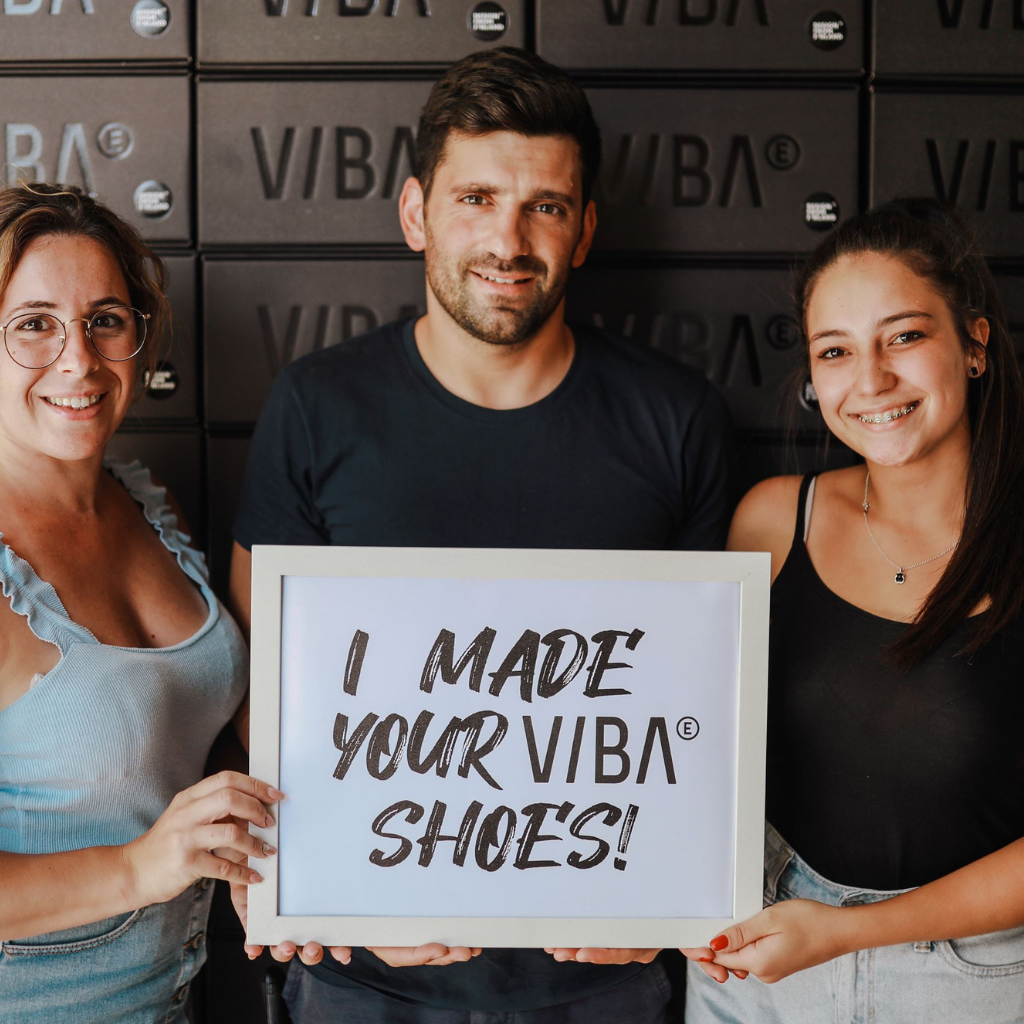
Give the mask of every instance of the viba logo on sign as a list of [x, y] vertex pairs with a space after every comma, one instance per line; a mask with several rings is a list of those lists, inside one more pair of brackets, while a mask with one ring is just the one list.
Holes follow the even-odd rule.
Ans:
[[145, 37], [155, 37], [161, 35], [167, 30], [170, 20], [170, 11], [166, 4], [159, 0], [138, 0], [131, 11], [131, 24], [134, 31], [139, 35]]
[[932, 184], [937, 197], [948, 204], [960, 203], [966, 173], [977, 181], [978, 189], [967, 201], [973, 198], [977, 212], [989, 210], [994, 173], [1000, 166], [1008, 169], [1009, 211], [1016, 212], [1024, 210], [1024, 139], [999, 140], [995, 139], [965, 138], [956, 140], [955, 157], [951, 144], [954, 140], [929, 137], [924, 140]]
[[[801, 159], [801, 146], [793, 136], [781, 134], [773, 136], [763, 145], [752, 135], [736, 134], [724, 145], [714, 145], [717, 140], [697, 134], [677, 133], [644, 133], [622, 132], [615, 141], [610, 134], [606, 135], [607, 150], [616, 153], [616, 158], [607, 162], [597, 182], [598, 195], [607, 206], [620, 206], [637, 202], [643, 207], [655, 203], [655, 190], [667, 171], [672, 205], [678, 207], [730, 206], [738, 196], [749, 197], [750, 204], [757, 209], [765, 206], [764, 185], [766, 173], [792, 171]], [[718, 149], [717, 165], [713, 154]]]
[[365, 304], [311, 305], [293, 304], [287, 307], [261, 303], [256, 306], [255, 312], [271, 377], [276, 378], [283, 368], [302, 355], [339, 343], [343, 343], [360, 334], [375, 330], [380, 324], [392, 319], [403, 319], [421, 316], [421, 308], [415, 303], [398, 304], [397, 317], [389, 309], [386, 314]]
[[[714, 24], [719, 16], [719, 5], [717, 0], [679, 0], [676, 4], [662, 3], [658, 0], [633, 3], [629, 0], [603, 0], [604, 18], [607, 25], [620, 26], [626, 24], [631, 8], [638, 12], [636, 23], [652, 27], [673, 22], [686, 27], [700, 27]], [[767, 0], [751, 0], [744, 14], [756, 25], [768, 28], [770, 24]], [[732, 0], [721, 5], [721, 24], [735, 28], [739, 14], [740, 0]]]
[[473, 7], [470, 12], [468, 22], [470, 30], [476, 39], [484, 41], [489, 41], [501, 38], [509, 28], [509, 18], [507, 12], [497, 3], [490, 0], [484, 0]]
[[[377, 0], [340, 0], [332, 5], [334, 14], [344, 17], [362, 17], [370, 15], [377, 11], [379, 6], [383, 16], [393, 18], [398, 16], [401, 0], [387, 0], [382, 4]], [[321, 0], [305, 0], [302, 7], [297, 3], [290, 5], [289, 0], [265, 0], [265, 14], [270, 17], [284, 17], [291, 12], [304, 17], [314, 17], [321, 14]], [[413, 10], [421, 17], [432, 17], [430, 0], [416, 0]], [[325, 2], [323, 13], [332, 14]]]
[[808, 197], [804, 205], [804, 217], [806, 225], [816, 231], [827, 231], [836, 225], [840, 218], [840, 209], [839, 204], [835, 197], [825, 192], [819, 192]]
[[[58, 140], [52, 137], [46, 141], [42, 132], [36, 125], [25, 123], [6, 123], [4, 127], [5, 184], [12, 185], [20, 181], [54, 181], [66, 184], [80, 184], [89, 195], [95, 197], [98, 193], [84, 125], [80, 123], [66, 123]], [[54, 163], [44, 159], [48, 157], [52, 160], [54, 152], [56, 156]]]
[[[52, 15], [61, 14], [63, 7], [63, 0], [3, 0], [2, 11], [4, 15], [32, 15], [40, 12], [44, 7], [44, 1], [48, 9], [48, 13]], [[93, 0], [77, 0], [76, 5], [80, 4], [82, 13], [90, 15], [95, 13]]]
[[820, 13], [813, 18], [810, 24], [810, 39], [813, 45], [820, 49], [828, 51], [838, 49], [846, 40], [847, 28], [846, 23], [842, 16], [833, 11], [826, 11]]
[[[314, 198], [322, 165], [333, 167], [334, 194], [338, 200], [363, 199], [375, 193], [382, 177], [381, 198], [392, 199], [401, 188], [404, 176], [401, 172], [406, 167], [410, 174], [415, 163], [415, 138], [412, 126], [397, 126], [386, 149], [378, 144], [375, 153], [374, 133], [361, 127], [310, 126], [308, 147], [304, 145], [306, 133], [304, 126], [291, 125], [284, 128], [279, 147], [268, 139], [272, 132], [260, 126], [252, 126], [251, 134], [264, 197], [269, 200], [292, 199], [301, 178], [303, 200]], [[334, 138], [334, 145], [324, 144], [324, 135]], [[297, 150], [305, 148], [305, 156]]]
[[138, 213], [150, 219], [158, 219], [167, 215], [173, 207], [173, 199], [171, 191], [164, 183], [154, 180], [148, 180], [139, 185], [134, 194], [134, 206]]

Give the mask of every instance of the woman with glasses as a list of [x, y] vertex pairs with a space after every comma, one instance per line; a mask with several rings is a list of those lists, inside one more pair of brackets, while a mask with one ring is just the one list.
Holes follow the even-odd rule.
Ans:
[[688, 954], [687, 1024], [819, 1024], [823, 1021], [1024, 1023], [1024, 615], [1024, 386], [995, 283], [975, 240], [958, 215], [929, 200], [905, 200], [852, 218], [835, 230], [805, 265], [795, 287], [807, 364], [826, 427], [864, 460], [843, 470], [763, 481], [741, 501], [728, 538], [732, 549], [770, 551], [773, 571], [766, 810], [765, 910]]
[[104, 449], [156, 361], [156, 345], [168, 316], [161, 264], [130, 225], [76, 189], [36, 184], [0, 190], [0, 585], [5, 600], [0, 601], [0, 1023], [7, 1024], [183, 1021], [188, 985], [205, 958], [204, 933], [214, 877], [249, 883], [260, 880], [244, 861], [274, 852], [248, 835], [248, 822], [263, 826], [279, 793], [249, 776], [227, 772], [201, 779], [212, 741], [236, 711], [246, 689], [247, 659], [243, 639], [210, 588], [202, 556], [190, 547], [170, 497], [140, 465], [104, 461]]

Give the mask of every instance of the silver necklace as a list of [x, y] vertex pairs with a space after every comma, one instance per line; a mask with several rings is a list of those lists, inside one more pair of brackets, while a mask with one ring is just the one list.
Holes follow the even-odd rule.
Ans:
[[871, 529], [868, 519], [868, 513], [870, 506], [868, 499], [868, 489], [870, 477], [870, 470], [866, 473], [862, 506], [865, 525], [870, 538], [880, 555], [892, 566], [897, 570], [894, 579], [895, 583], [901, 585], [906, 582], [906, 573], [911, 570], [943, 557], [953, 551], [956, 547], [958, 542], [956, 542], [941, 553], [919, 562], [908, 566], [901, 566], [890, 558], [881, 548]]

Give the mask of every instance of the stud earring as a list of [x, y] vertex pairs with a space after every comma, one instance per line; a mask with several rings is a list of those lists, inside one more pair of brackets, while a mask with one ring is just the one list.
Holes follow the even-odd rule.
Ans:
[[970, 377], [974, 378], [978, 378], [980, 375], [980, 369], [976, 366], [971, 366], [968, 372]]

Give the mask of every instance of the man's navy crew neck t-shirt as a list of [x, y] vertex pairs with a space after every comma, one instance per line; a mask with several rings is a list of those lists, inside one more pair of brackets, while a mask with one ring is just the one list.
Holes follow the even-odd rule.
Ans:
[[[303, 357], [282, 370], [269, 395], [254, 434], [234, 537], [246, 549], [257, 543], [457, 547], [716, 550], [723, 546], [731, 509], [729, 486], [730, 430], [723, 401], [703, 376], [662, 354], [613, 337], [595, 328], [573, 325], [576, 352], [563, 382], [540, 401], [520, 409], [496, 410], [476, 406], [450, 393], [433, 377], [416, 348], [412, 320], [393, 323], [339, 345]], [[505, 1012], [551, 1006], [610, 988], [647, 968], [642, 964], [606, 966], [557, 962], [542, 950], [490, 949], [468, 962], [439, 967], [390, 968], [371, 953], [356, 948], [351, 964], [343, 967], [328, 957], [311, 971], [333, 985], [368, 986], [404, 1001], [441, 1008]]]
[[253, 439], [234, 537], [247, 549], [254, 543], [410, 546], [715, 550], [723, 547], [729, 516], [729, 425], [723, 401], [702, 375], [663, 355], [590, 328], [573, 326], [576, 345], [573, 362], [563, 381], [542, 400], [520, 409], [496, 410], [476, 406], [447, 391], [429, 372], [415, 344], [412, 320], [393, 323], [339, 345], [300, 358], [282, 371], [266, 400]]

